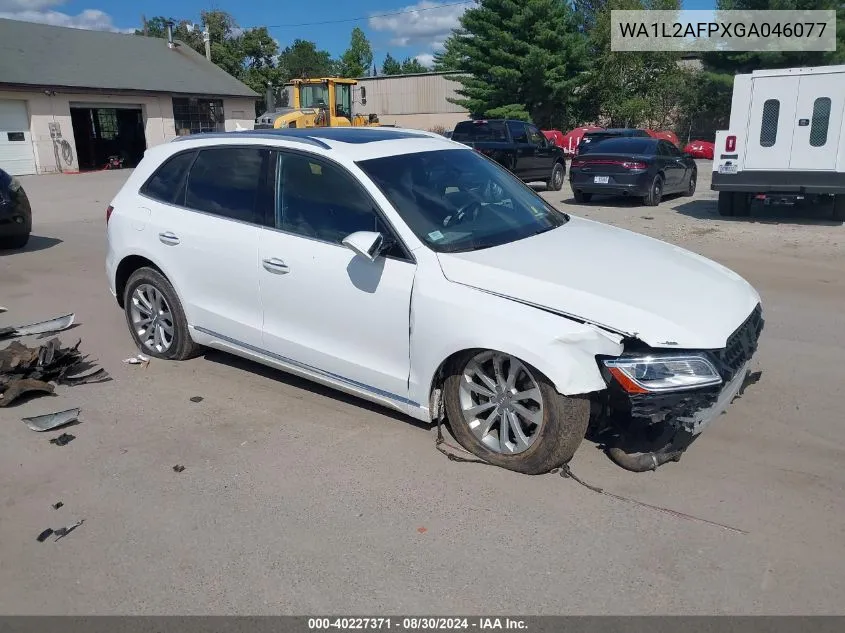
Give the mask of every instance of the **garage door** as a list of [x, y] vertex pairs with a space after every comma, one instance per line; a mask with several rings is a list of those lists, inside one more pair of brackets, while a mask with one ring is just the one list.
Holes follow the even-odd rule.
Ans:
[[0, 99], [0, 168], [12, 175], [23, 175], [36, 173], [36, 169], [29, 123], [25, 101]]

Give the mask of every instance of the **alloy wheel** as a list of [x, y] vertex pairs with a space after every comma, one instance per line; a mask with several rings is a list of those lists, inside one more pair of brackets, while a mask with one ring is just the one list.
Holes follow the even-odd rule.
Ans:
[[171, 309], [163, 293], [150, 284], [140, 284], [131, 295], [130, 317], [135, 333], [144, 346], [153, 351], [160, 353], [166, 352], [173, 343], [175, 327]]
[[464, 422], [477, 440], [490, 450], [505, 455], [519, 454], [529, 449], [539, 436], [543, 423], [543, 399], [539, 384], [525, 365], [513, 356], [497, 352], [485, 351], [474, 356], [467, 364], [462, 373], [459, 391], [459, 400]]

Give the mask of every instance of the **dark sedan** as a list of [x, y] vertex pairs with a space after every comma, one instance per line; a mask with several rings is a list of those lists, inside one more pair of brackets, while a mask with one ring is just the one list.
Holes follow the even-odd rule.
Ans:
[[589, 202], [594, 194], [622, 195], [642, 198], [645, 205], [656, 206], [664, 195], [674, 193], [693, 195], [696, 189], [697, 169], [695, 161], [671, 143], [660, 139], [629, 137], [625, 138], [609, 138], [582, 148], [578, 156], [573, 158], [570, 165], [570, 182], [576, 202]]
[[19, 181], [4, 171], [0, 169], [0, 249], [22, 248], [27, 244], [31, 230], [32, 220], [30, 204], [26, 194]]

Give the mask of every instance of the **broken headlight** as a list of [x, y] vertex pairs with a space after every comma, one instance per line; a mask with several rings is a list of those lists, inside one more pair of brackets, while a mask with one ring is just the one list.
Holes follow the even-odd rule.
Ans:
[[624, 389], [630, 393], [664, 392], [718, 385], [723, 381], [712, 363], [703, 356], [679, 356], [654, 356], [617, 358], [603, 361], [605, 366]]

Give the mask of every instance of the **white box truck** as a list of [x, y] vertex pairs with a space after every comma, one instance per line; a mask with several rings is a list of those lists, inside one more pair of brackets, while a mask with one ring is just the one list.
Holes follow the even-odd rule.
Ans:
[[823, 67], [764, 70], [735, 76], [730, 117], [730, 129], [716, 133], [711, 189], [719, 192], [719, 214], [726, 216], [749, 215], [752, 200], [758, 199], [768, 203], [793, 204], [798, 201], [833, 197], [833, 218], [845, 221], [845, 127], [842, 123], [845, 106], [845, 65]]

